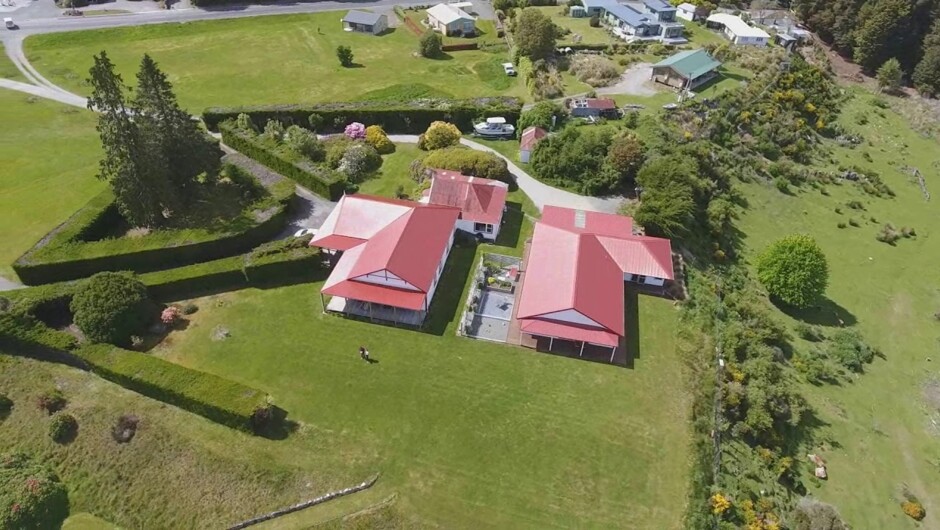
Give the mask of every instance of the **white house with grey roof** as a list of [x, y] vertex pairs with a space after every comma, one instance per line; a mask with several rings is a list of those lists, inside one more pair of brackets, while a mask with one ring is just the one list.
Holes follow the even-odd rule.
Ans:
[[355, 31], [374, 34], [379, 34], [385, 31], [388, 27], [387, 15], [363, 11], [355, 10], [351, 10], [343, 17], [342, 22], [346, 31]]
[[429, 26], [434, 30], [446, 35], [454, 35], [458, 36], [475, 34], [475, 21], [473, 17], [455, 5], [441, 3], [432, 7], [427, 10], [427, 21]]

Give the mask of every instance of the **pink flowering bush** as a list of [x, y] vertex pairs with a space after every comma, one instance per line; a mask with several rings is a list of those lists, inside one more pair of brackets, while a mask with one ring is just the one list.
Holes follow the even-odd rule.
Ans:
[[361, 123], [357, 122], [353, 122], [346, 126], [344, 133], [346, 137], [356, 140], [359, 139], [364, 139], [366, 135], [366, 127]]
[[171, 326], [177, 323], [181, 317], [181, 312], [179, 308], [175, 306], [169, 306], [162, 311], [161, 316], [161, 322], [166, 325]]

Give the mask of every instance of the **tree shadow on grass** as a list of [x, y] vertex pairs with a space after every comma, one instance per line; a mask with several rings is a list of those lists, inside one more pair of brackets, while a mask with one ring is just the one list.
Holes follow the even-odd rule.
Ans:
[[771, 296], [771, 301], [776, 307], [789, 316], [797, 320], [810, 324], [832, 327], [846, 327], [855, 325], [857, 322], [857, 318], [845, 308], [828, 298], [824, 298], [811, 307], [803, 309], [794, 307], [787, 304]]
[[272, 440], [284, 440], [297, 431], [300, 424], [287, 418], [288, 413], [283, 409], [273, 405], [271, 420], [263, 427], [256, 431], [256, 435]]
[[499, 234], [495, 243], [498, 246], [514, 248], [518, 246], [520, 234], [524, 218], [524, 214], [522, 210], [522, 204], [518, 202], [506, 202], [506, 210], [503, 216], [503, 223], [500, 229]]

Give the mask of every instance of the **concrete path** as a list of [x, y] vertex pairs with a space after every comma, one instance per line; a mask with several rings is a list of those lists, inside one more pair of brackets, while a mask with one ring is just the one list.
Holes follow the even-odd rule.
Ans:
[[0, 88], [4, 88], [21, 92], [34, 96], [52, 100], [77, 107], [87, 108], [87, 100], [77, 95], [59, 90], [55, 90], [45, 86], [41, 86], [4, 79], [0, 79]]
[[[616, 213], [623, 200], [622, 196], [605, 198], [583, 196], [548, 185], [535, 179], [509, 159], [493, 149], [467, 138], [461, 138], [461, 144], [476, 150], [491, 153], [504, 159], [507, 163], [510, 172], [515, 178], [518, 185], [529, 197], [540, 211], [547, 205], [611, 213]], [[417, 143], [418, 135], [389, 135], [390, 140], [396, 143]]]

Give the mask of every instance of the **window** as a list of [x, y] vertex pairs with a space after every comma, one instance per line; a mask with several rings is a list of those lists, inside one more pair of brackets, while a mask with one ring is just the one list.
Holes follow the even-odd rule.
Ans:
[[493, 233], [493, 225], [489, 224], [481, 223], [474, 223], [474, 231], [477, 232], [489, 233]]

